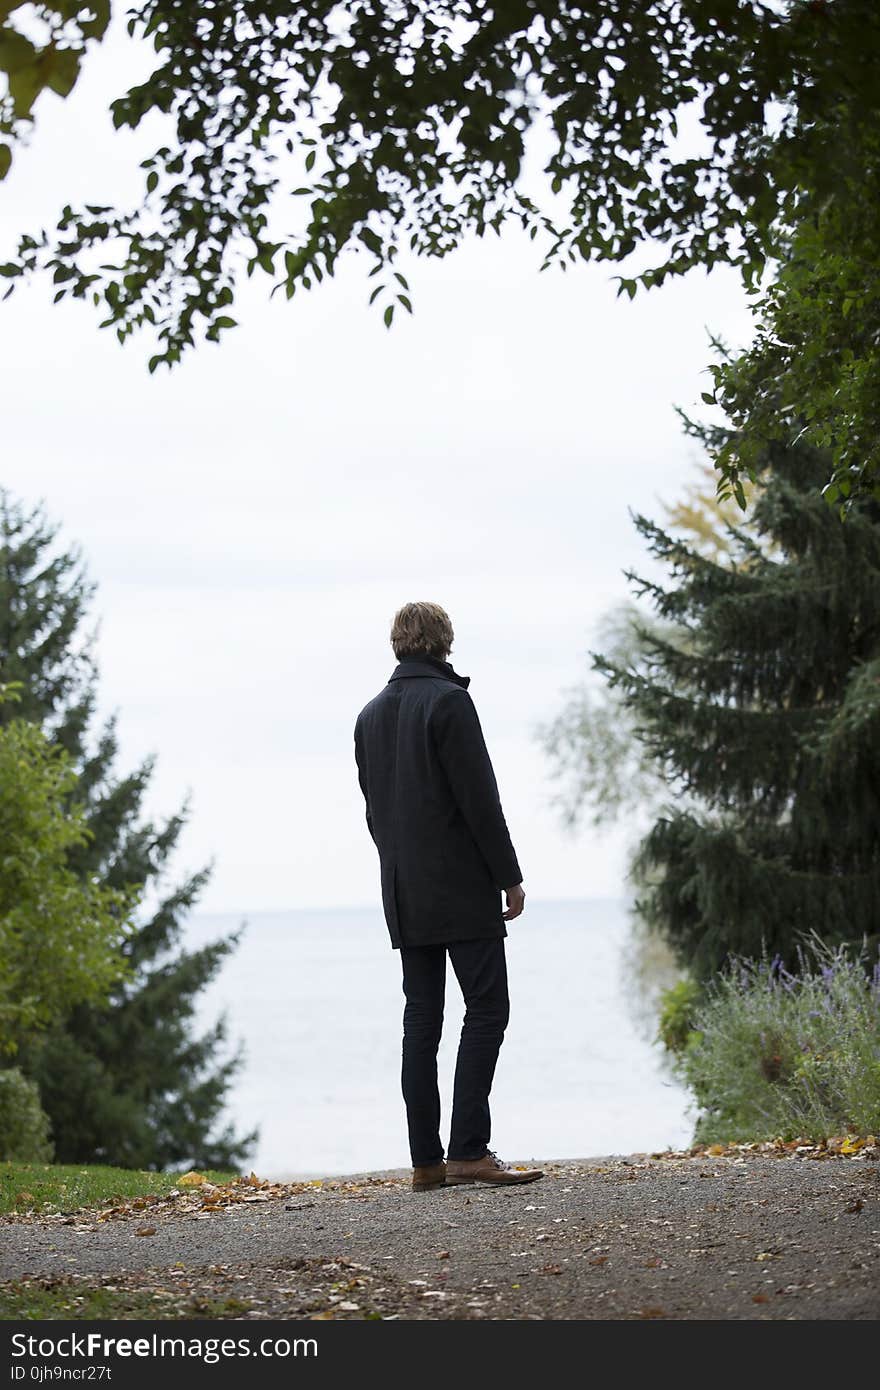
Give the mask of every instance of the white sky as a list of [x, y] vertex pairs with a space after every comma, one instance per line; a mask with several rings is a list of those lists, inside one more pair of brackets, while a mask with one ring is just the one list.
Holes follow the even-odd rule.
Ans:
[[[708, 329], [739, 345], [750, 336], [745, 297], [732, 271], [699, 272], [631, 302], [616, 298], [611, 266], [538, 274], [539, 253], [512, 229], [499, 241], [473, 242], [445, 261], [405, 264], [417, 312], [385, 331], [356, 261], [312, 294], [268, 302], [269, 280], [256, 276], [233, 311], [241, 325], [218, 346], [198, 347], [174, 373], [146, 374], [146, 347], [135, 339], [124, 350], [83, 305], [52, 306], [47, 282], [16, 293], [0, 310], [1, 481], [27, 503], [43, 498], [69, 541], [81, 543], [98, 590], [102, 709], [119, 711], [123, 770], [151, 751], [159, 756], [150, 809], [171, 812], [191, 790], [192, 816], [176, 866], [179, 872], [216, 859], [204, 910], [236, 911], [377, 903], [379, 866], [365, 824], [351, 747], [354, 718], [395, 667], [387, 632], [399, 603], [427, 597], [447, 607], [457, 632], [453, 664], [470, 677], [528, 892], [540, 899], [620, 894], [627, 830], [568, 836], [550, 804], [553, 788], [533, 727], [552, 716], [585, 669], [595, 622], [627, 589], [621, 570], [644, 563], [627, 508], [654, 513], [692, 477], [696, 450], [681, 434], [673, 403], [692, 409], [707, 385]], [[36, 135], [2, 189], [0, 256], [68, 201], [123, 202], [140, 186], [136, 165], [152, 140], [113, 133], [106, 104], [145, 64], [119, 37], [93, 54], [71, 99], [42, 98]]]

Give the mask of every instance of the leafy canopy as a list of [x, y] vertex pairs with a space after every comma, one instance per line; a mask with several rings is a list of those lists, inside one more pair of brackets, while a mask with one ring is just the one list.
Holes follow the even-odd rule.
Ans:
[[[236, 322], [230, 313], [240, 270], [263, 272], [290, 297], [332, 275], [345, 250], [365, 256], [385, 323], [413, 305], [399, 255], [444, 257], [467, 236], [514, 221], [540, 242], [542, 265], [598, 260], [619, 263], [641, 247], [645, 264], [619, 277], [619, 289], [629, 295], [693, 268], [731, 262], [755, 290], [764, 271], [786, 261], [794, 232], [827, 216], [846, 227], [848, 321], [818, 307], [811, 324], [816, 357], [840, 361], [860, 314], [857, 281], [878, 251], [877, 135], [880, 10], [872, 0], [592, 0], [589, 5], [557, 0], [314, 0], [143, 1], [127, 12], [129, 31], [156, 46], [156, 71], [111, 104], [115, 125], [135, 127], [151, 113], [166, 117], [164, 141], [144, 163], [144, 195], [135, 207], [65, 206], [55, 229], [21, 237], [16, 257], [0, 267], [12, 284], [38, 267], [50, 273], [58, 297], [91, 298], [122, 341], [141, 328], [154, 345], [149, 367], [175, 364], [200, 335], [214, 341]], [[852, 488], [870, 489], [877, 474], [877, 434], [855, 433], [822, 382], [816, 395], [815, 430], [833, 434], [834, 471]], [[522, 174], [531, 132], [545, 156], [536, 192]], [[876, 320], [862, 317], [871, 391]], [[812, 378], [793, 353], [793, 392], [810, 393]], [[749, 460], [721, 459], [734, 493]]]
[[716, 401], [736, 429], [714, 458], [729, 486], [738, 495], [745, 477], [756, 478], [761, 456], [769, 447], [796, 445], [801, 438], [829, 455], [824, 497], [846, 515], [866, 493], [880, 501], [880, 207], [875, 171], [880, 168], [880, 130], [862, 183], [856, 178], [799, 223], [777, 277], [765, 292], [753, 345], [740, 358], [713, 366]]
[[53, 3], [23, 3], [19, 0], [0, 0], [0, 72], [6, 79], [5, 91], [0, 91], [0, 181], [7, 175], [12, 162], [12, 146], [33, 119], [33, 108], [39, 96], [47, 90], [65, 98], [77, 81], [87, 42], [102, 39], [110, 19], [110, 0], [57, 0]]
[[[842, 90], [873, 97], [873, 45], [880, 31], [873, 9], [858, 0], [784, 5], [738, 0], [657, 0], [644, 5], [605, 0], [583, 7], [558, 0], [510, 0], [495, 9], [484, 0], [359, 0], [343, 5], [325, 0], [219, 0], [207, 7], [173, 0], [149, 0], [130, 11], [129, 30], [152, 38], [159, 61], [153, 75], [112, 103], [114, 124], [136, 127], [150, 111], [168, 113], [169, 140], [145, 164], [145, 200], [139, 208], [66, 208], [53, 237], [24, 239], [21, 266], [47, 262], [64, 294], [98, 293], [119, 331], [153, 322], [169, 362], [190, 343], [197, 319], [216, 330], [233, 286], [236, 250], [249, 247], [249, 269], [260, 268], [291, 290], [331, 274], [343, 249], [357, 246], [383, 271], [403, 246], [419, 254], [445, 255], [470, 231], [481, 233], [513, 216], [532, 232], [550, 236], [547, 260], [622, 259], [647, 238], [657, 245], [656, 264], [636, 278], [647, 285], [696, 265], [732, 260], [754, 277], [797, 216], [805, 171], [828, 189], [837, 181], [838, 147], [823, 123], [838, 117]], [[564, 214], [550, 196], [538, 204], [518, 188], [529, 131], [538, 124], [549, 134], [545, 194], [564, 193]], [[288, 191], [294, 177], [310, 208], [303, 230], [269, 239], [268, 200], [279, 185]], [[676, 145], [680, 118], [689, 108], [698, 114], [706, 135], [702, 152], [681, 154]], [[85, 252], [118, 241], [121, 254], [117, 266], [87, 273]], [[780, 114], [771, 131], [766, 109], [775, 101]], [[292, 158], [283, 161], [281, 136]]]

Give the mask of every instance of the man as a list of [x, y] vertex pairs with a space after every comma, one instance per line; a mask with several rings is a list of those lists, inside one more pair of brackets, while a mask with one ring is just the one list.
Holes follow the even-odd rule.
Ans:
[[[406, 603], [392, 620], [391, 643], [398, 663], [384, 689], [361, 710], [355, 725], [355, 753], [368, 827], [379, 851], [383, 907], [393, 949], [400, 949], [405, 1003], [401, 1082], [406, 1108], [415, 1191], [462, 1183], [519, 1184], [541, 1178], [541, 1170], [512, 1170], [487, 1148], [490, 1135], [489, 1094], [509, 1012], [505, 949], [506, 923], [521, 914], [525, 899], [521, 874], [500, 803], [496, 781], [466, 677], [457, 674], [448, 660], [455, 635], [448, 614], [435, 603]], [[447, 953], [467, 1006], [456, 1063], [449, 1147], [445, 1162], [441, 1140], [437, 1053], [442, 1031]]]

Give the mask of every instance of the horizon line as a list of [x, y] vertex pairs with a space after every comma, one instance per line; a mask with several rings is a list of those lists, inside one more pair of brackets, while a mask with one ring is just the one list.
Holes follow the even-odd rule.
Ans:
[[[251, 909], [194, 910], [189, 915], [191, 919], [202, 917], [251, 917], [299, 913], [382, 912], [382, 906], [380, 902], [363, 904], [315, 905]], [[532, 904], [547, 904], [601, 902], [628, 902], [627, 894], [613, 895], [604, 895], [549, 897], [531, 898]]]

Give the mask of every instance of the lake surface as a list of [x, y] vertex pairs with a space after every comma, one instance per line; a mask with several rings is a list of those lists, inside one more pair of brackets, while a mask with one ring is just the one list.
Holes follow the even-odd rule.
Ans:
[[[381, 910], [342, 909], [252, 914], [239, 947], [201, 999], [197, 1020], [202, 1026], [226, 1010], [231, 1040], [244, 1039], [247, 1058], [230, 1094], [229, 1113], [240, 1132], [258, 1125], [262, 1132], [250, 1166], [268, 1177], [335, 1174], [409, 1165], [399, 1076], [403, 1001], [399, 954], [391, 949]], [[512, 1011], [492, 1091], [493, 1146], [507, 1160], [569, 1158], [682, 1146], [691, 1142], [686, 1092], [664, 1070], [660, 1052], [638, 1025], [638, 1003], [628, 958], [628, 924], [625, 903], [605, 899], [529, 903], [525, 914], [510, 925], [506, 946]], [[445, 1126], [463, 1006], [451, 966], [448, 970], [446, 1020], [439, 1061]], [[187, 927], [187, 944], [192, 948], [235, 928], [240, 916], [196, 915]]]

